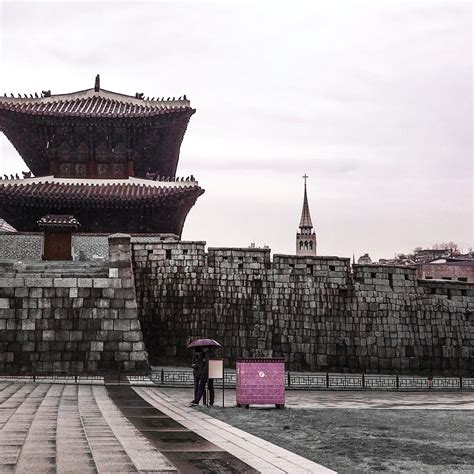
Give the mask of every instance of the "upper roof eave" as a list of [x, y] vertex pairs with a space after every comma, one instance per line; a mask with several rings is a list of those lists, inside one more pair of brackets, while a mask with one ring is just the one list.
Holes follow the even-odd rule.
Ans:
[[160, 107], [164, 106], [171, 107], [191, 107], [190, 101], [186, 98], [155, 100], [147, 99], [111, 91], [104, 89], [95, 90], [94, 88], [87, 89], [63, 94], [52, 94], [47, 96], [37, 97], [8, 97], [7, 94], [0, 96], [0, 104], [5, 103], [34, 104], [46, 104], [58, 102], [84, 99], [96, 97], [136, 105], [152, 107]]

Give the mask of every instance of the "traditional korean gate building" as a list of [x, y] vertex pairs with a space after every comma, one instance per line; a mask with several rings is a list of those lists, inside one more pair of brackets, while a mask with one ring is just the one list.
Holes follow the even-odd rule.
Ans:
[[74, 216], [81, 224], [81, 232], [111, 233], [116, 232], [143, 233], [171, 233], [180, 236], [187, 214], [203, 191], [193, 177], [182, 180], [176, 179], [180, 148], [189, 120], [195, 111], [186, 97], [162, 99], [146, 98], [140, 93], [130, 96], [101, 89], [98, 75], [94, 88], [66, 94], [52, 95], [50, 91], [44, 91], [41, 96], [0, 97], [0, 128], [16, 148], [31, 171], [22, 178], [0, 180], [0, 216], [19, 231], [35, 231], [42, 216], [54, 214]]

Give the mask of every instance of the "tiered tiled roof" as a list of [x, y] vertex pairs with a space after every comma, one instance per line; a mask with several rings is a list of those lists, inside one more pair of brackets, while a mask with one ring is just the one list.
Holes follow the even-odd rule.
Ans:
[[86, 90], [65, 94], [36, 97], [7, 97], [6, 93], [4, 97], [0, 97], [0, 110], [32, 115], [62, 116], [110, 118], [125, 117], [147, 117], [186, 111], [193, 111], [186, 97], [177, 99], [145, 99], [112, 92], [101, 89], [97, 90], [93, 88]]
[[87, 206], [98, 206], [105, 205], [109, 207], [146, 206], [155, 204], [165, 205], [187, 197], [196, 198], [204, 192], [195, 181], [173, 182], [164, 182], [133, 178], [118, 180], [88, 179], [77, 179], [55, 178], [51, 176], [40, 178], [33, 178], [18, 180], [0, 181], [0, 200], [20, 202], [33, 206], [38, 205], [64, 203], [82, 207]]

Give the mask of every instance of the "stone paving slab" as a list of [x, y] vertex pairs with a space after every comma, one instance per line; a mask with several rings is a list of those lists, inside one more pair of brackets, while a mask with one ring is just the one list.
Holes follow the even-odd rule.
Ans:
[[261, 472], [270, 473], [301, 473], [305, 472], [318, 473], [326, 473], [335, 472], [318, 464], [256, 437], [213, 418], [209, 415], [189, 407], [183, 401], [179, 401], [161, 389], [145, 387], [134, 387], [135, 391], [146, 400], [161, 411], [183, 425], [229, 453], [239, 458], [253, 468]]

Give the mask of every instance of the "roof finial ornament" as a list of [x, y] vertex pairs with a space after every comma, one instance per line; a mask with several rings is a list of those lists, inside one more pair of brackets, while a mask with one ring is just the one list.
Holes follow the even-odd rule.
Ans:
[[101, 75], [97, 74], [95, 80], [95, 86], [94, 88], [95, 92], [99, 92], [100, 88], [100, 76]]
[[308, 177], [309, 179], [309, 177], [306, 173], [302, 176], [304, 180], [304, 184], [306, 188], [306, 181]]

